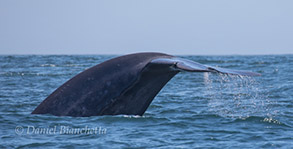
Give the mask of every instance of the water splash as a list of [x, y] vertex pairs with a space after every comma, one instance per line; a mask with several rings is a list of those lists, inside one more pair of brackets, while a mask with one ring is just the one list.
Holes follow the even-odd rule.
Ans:
[[215, 75], [208, 73], [204, 73], [204, 83], [207, 89], [206, 90], [207, 97], [209, 97], [208, 106], [210, 111], [218, 114], [224, 117], [229, 117], [243, 119], [247, 118], [251, 116], [272, 117], [276, 114], [277, 111], [273, 111], [270, 106], [272, 103], [268, 98], [263, 91], [264, 89], [260, 87], [260, 83], [255, 80], [255, 78], [244, 76], [227, 75], [225, 74]]

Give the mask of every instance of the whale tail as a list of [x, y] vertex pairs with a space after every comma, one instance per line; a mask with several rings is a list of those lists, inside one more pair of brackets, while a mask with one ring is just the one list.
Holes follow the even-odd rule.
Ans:
[[261, 74], [253, 72], [240, 70], [235, 70], [224, 68], [217, 67], [205, 65], [189, 60], [181, 58], [176, 57], [173, 57], [169, 58], [159, 58], [155, 59], [150, 62], [151, 64], [170, 65], [171, 68], [178, 71], [198, 72], [210, 72], [219, 73], [236, 75], [247, 76], [260, 76]]

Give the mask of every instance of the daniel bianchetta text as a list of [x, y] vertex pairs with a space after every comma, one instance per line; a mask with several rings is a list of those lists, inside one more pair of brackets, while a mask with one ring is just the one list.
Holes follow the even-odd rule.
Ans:
[[79, 135], [83, 134], [90, 135], [103, 135], [107, 133], [107, 129], [99, 126], [97, 127], [88, 127], [88, 126], [76, 128], [77, 127], [63, 126], [59, 125], [57, 126], [45, 127], [27, 126], [17, 126], [15, 129], [15, 133], [19, 135], [25, 135], [23, 134], [30, 135], [38, 135], [45, 134], [52, 135], [56, 134], [65, 135]]

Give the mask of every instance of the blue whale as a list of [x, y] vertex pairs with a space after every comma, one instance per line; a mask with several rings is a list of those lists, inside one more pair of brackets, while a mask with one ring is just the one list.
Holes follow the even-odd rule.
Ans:
[[261, 74], [247, 71], [234, 70], [215, 67], [200, 64], [190, 60], [184, 59], [170, 55], [161, 53], [136, 53], [113, 58], [90, 68], [78, 74], [66, 82], [46, 98], [31, 114], [50, 114], [58, 116], [67, 116], [82, 117], [108, 115], [143, 115], [154, 98], [169, 80], [181, 71], [194, 72], [208, 72], [229, 74], [251, 76], [258, 76]]

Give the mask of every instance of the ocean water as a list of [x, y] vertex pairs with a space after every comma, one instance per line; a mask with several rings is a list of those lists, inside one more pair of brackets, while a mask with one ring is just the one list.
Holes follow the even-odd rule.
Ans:
[[234, 56], [180, 56], [200, 63], [234, 69], [249, 70], [263, 74], [259, 77], [244, 77], [223, 75], [208, 73], [192, 73], [182, 72], [177, 75], [161, 90], [143, 116], [128, 116], [124, 115], [114, 116], [68, 117], [60, 117], [49, 115], [34, 115], [30, 114], [44, 99], [67, 80], [86, 69], [116, 56], [114, 55], [107, 56], [103, 55], [1, 55], [0, 60], [0, 148], [6, 148], [59, 147], [63, 148], [82, 147], [107, 148], [146, 148], [150, 147], [163, 148], [267, 148], [293, 148], [293, 55]]

